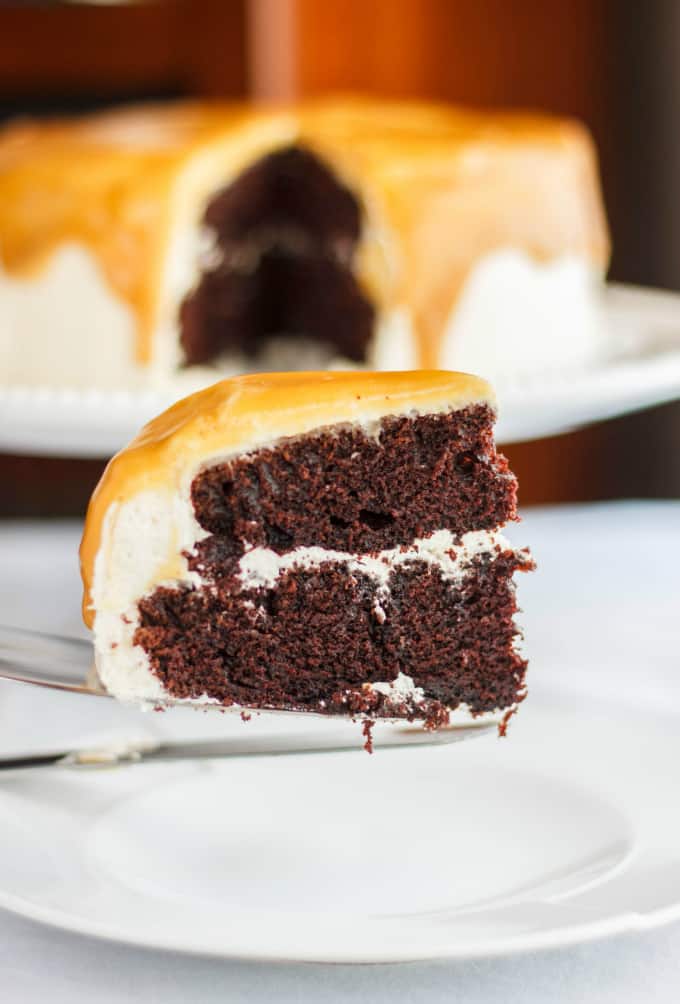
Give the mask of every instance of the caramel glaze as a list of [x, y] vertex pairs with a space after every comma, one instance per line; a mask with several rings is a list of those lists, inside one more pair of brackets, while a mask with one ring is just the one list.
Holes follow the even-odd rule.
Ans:
[[298, 142], [317, 153], [351, 186], [365, 209], [365, 226], [357, 264], [359, 278], [380, 310], [404, 308], [412, 313], [422, 366], [435, 366], [444, 323], [471, 267], [482, 256], [498, 248], [519, 248], [540, 261], [568, 254], [584, 257], [603, 270], [608, 261], [609, 245], [593, 145], [585, 129], [572, 121], [520, 113], [483, 113], [427, 103], [331, 98], [285, 107], [200, 103], [138, 106], [80, 119], [48, 123], [15, 123], [0, 133], [0, 257], [7, 272], [26, 276], [41, 269], [59, 244], [78, 241], [92, 251], [114, 293], [133, 308], [138, 321], [137, 358], [142, 364], [152, 358], [152, 336], [158, 316], [166, 254], [178, 216], [196, 226], [210, 195], [233, 180], [250, 162], [280, 146]]
[[426, 370], [410, 372], [326, 372], [255, 374], [225, 380], [185, 398], [146, 425], [134, 441], [110, 461], [90, 501], [80, 550], [81, 570], [84, 585], [83, 616], [87, 626], [93, 626], [92, 590], [97, 555], [103, 540], [103, 523], [109, 510], [141, 492], [151, 490], [179, 494], [202, 465], [214, 459], [248, 451], [283, 438], [303, 434], [319, 428], [354, 422], [372, 422], [388, 415], [416, 412], [425, 414], [461, 408], [480, 401], [495, 406], [494, 392], [484, 380], [467, 374]]

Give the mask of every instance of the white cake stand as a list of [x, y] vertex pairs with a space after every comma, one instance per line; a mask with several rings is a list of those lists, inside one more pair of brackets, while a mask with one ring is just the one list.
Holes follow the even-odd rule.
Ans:
[[[610, 351], [598, 364], [587, 369], [563, 371], [559, 369], [497, 387], [499, 402], [498, 440], [502, 443], [526, 441], [569, 431], [596, 422], [680, 398], [680, 294], [611, 284], [604, 293], [606, 321], [612, 335]], [[146, 421], [172, 403], [170, 392], [81, 391], [0, 387], [0, 451], [30, 455], [101, 459], [109, 456], [128, 443]]]

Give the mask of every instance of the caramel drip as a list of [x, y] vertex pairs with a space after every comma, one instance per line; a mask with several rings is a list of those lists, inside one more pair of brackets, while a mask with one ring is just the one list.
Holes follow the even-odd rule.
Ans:
[[473, 112], [425, 103], [337, 98], [278, 108], [201, 103], [147, 106], [52, 124], [16, 124], [0, 133], [0, 256], [7, 272], [25, 276], [43, 268], [58, 245], [76, 241], [91, 249], [114, 293], [133, 308], [138, 320], [137, 360], [150, 361], [165, 260], [179, 206], [190, 205], [193, 226], [200, 220], [207, 199], [254, 159], [275, 148], [295, 141], [317, 151], [353, 189], [366, 209], [366, 228], [359, 255], [359, 278], [380, 309], [406, 307], [414, 318], [422, 365], [435, 365], [445, 320], [474, 262], [492, 250], [513, 247], [544, 261], [567, 253], [585, 257], [604, 270], [609, 248], [593, 146], [584, 130], [574, 122], [538, 116]]
[[484, 380], [465, 374], [424, 370], [410, 373], [324, 372], [251, 375], [225, 380], [185, 398], [145, 426], [134, 441], [110, 461], [90, 501], [80, 550], [81, 570], [84, 586], [83, 617], [90, 627], [92, 623], [91, 594], [96, 559], [101, 544], [105, 517], [111, 507], [147, 490], [180, 493], [186, 477], [213, 458], [244, 452], [289, 436], [302, 435], [318, 428], [352, 422], [370, 422], [392, 414], [428, 413], [464, 407], [475, 402], [495, 403], [493, 391]]
[[277, 120], [275, 115], [262, 116], [244, 106], [181, 104], [173, 106], [142, 106], [79, 119], [45, 123], [15, 123], [0, 133], [0, 261], [8, 273], [25, 277], [41, 272], [58, 246], [70, 243], [82, 244], [92, 253], [112, 291], [131, 307], [137, 319], [137, 362], [149, 362], [152, 353], [151, 336], [157, 319], [163, 266], [171, 232], [176, 191], [184, 170], [227, 136], [235, 138], [261, 119], [266, 124]]
[[361, 193], [373, 228], [391, 250], [391, 288], [387, 262], [383, 261], [383, 279], [369, 274], [367, 284], [382, 305], [402, 306], [410, 311], [416, 332], [420, 366], [437, 366], [446, 321], [471, 270], [479, 259], [495, 250], [518, 248], [541, 263], [563, 255], [583, 256], [604, 272], [609, 259], [609, 241], [598, 181], [596, 154], [587, 132], [576, 122], [514, 113], [493, 115], [417, 103], [345, 103], [338, 101], [310, 109], [303, 118], [302, 138], [321, 153]]

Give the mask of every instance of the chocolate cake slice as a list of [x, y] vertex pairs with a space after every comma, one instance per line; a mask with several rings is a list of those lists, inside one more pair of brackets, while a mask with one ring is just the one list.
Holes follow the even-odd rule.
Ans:
[[516, 650], [514, 571], [533, 567], [527, 551], [513, 549], [500, 533], [503, 524], [516, 518], [516, 480], [493, 445], [494, 401], [487, 383], [460, 373], [422, 371], [411, 373], [297, 373], [246, 376], [222, 382], [184, 400], [149, 424], [132, 444], [111, 462], [91, 501], [81, 549], [85, 620], [94, 630], [97, 668], [103, 685], [119, 699], [160, 704], [179, 702], [423, 720], [431, 727], [483, 715], [505, 716], [523, 699], [526, 664]]

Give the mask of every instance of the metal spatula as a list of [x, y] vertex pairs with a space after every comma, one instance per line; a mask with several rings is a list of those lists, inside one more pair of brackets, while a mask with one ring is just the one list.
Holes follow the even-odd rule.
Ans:
[[[20, 755], [0, 760], [0, 770], [42, 766], [101, 767], [146, 761], [289, 755], [306, 753], [339, 752], [363, 750], [360, 734], [340, 739], [330, 729], [328, 734], [301, 735], [251, 736], [215, 740], [178, 742], [133, 742], [117, 747], [92, 748]], [[96, 697], [110, 697], [105, 691], [85, 682], [93, 663], [92, 647], [90, 641], [0, 626], [0, 679]], [[487, 721], [476, 724], [452, 726], [433, 732], [405, 723], [384, 725], [374, 734], [373, 745], [375, 749], [396, 748], [408, 746], [447, 744], [481, 736], [497, 730], [496, 723]], [[219, 710], [308, 717], [314, 713], [239, 707]], [[346, 716], [318, 715], [314, 717], [347, 721]]]

